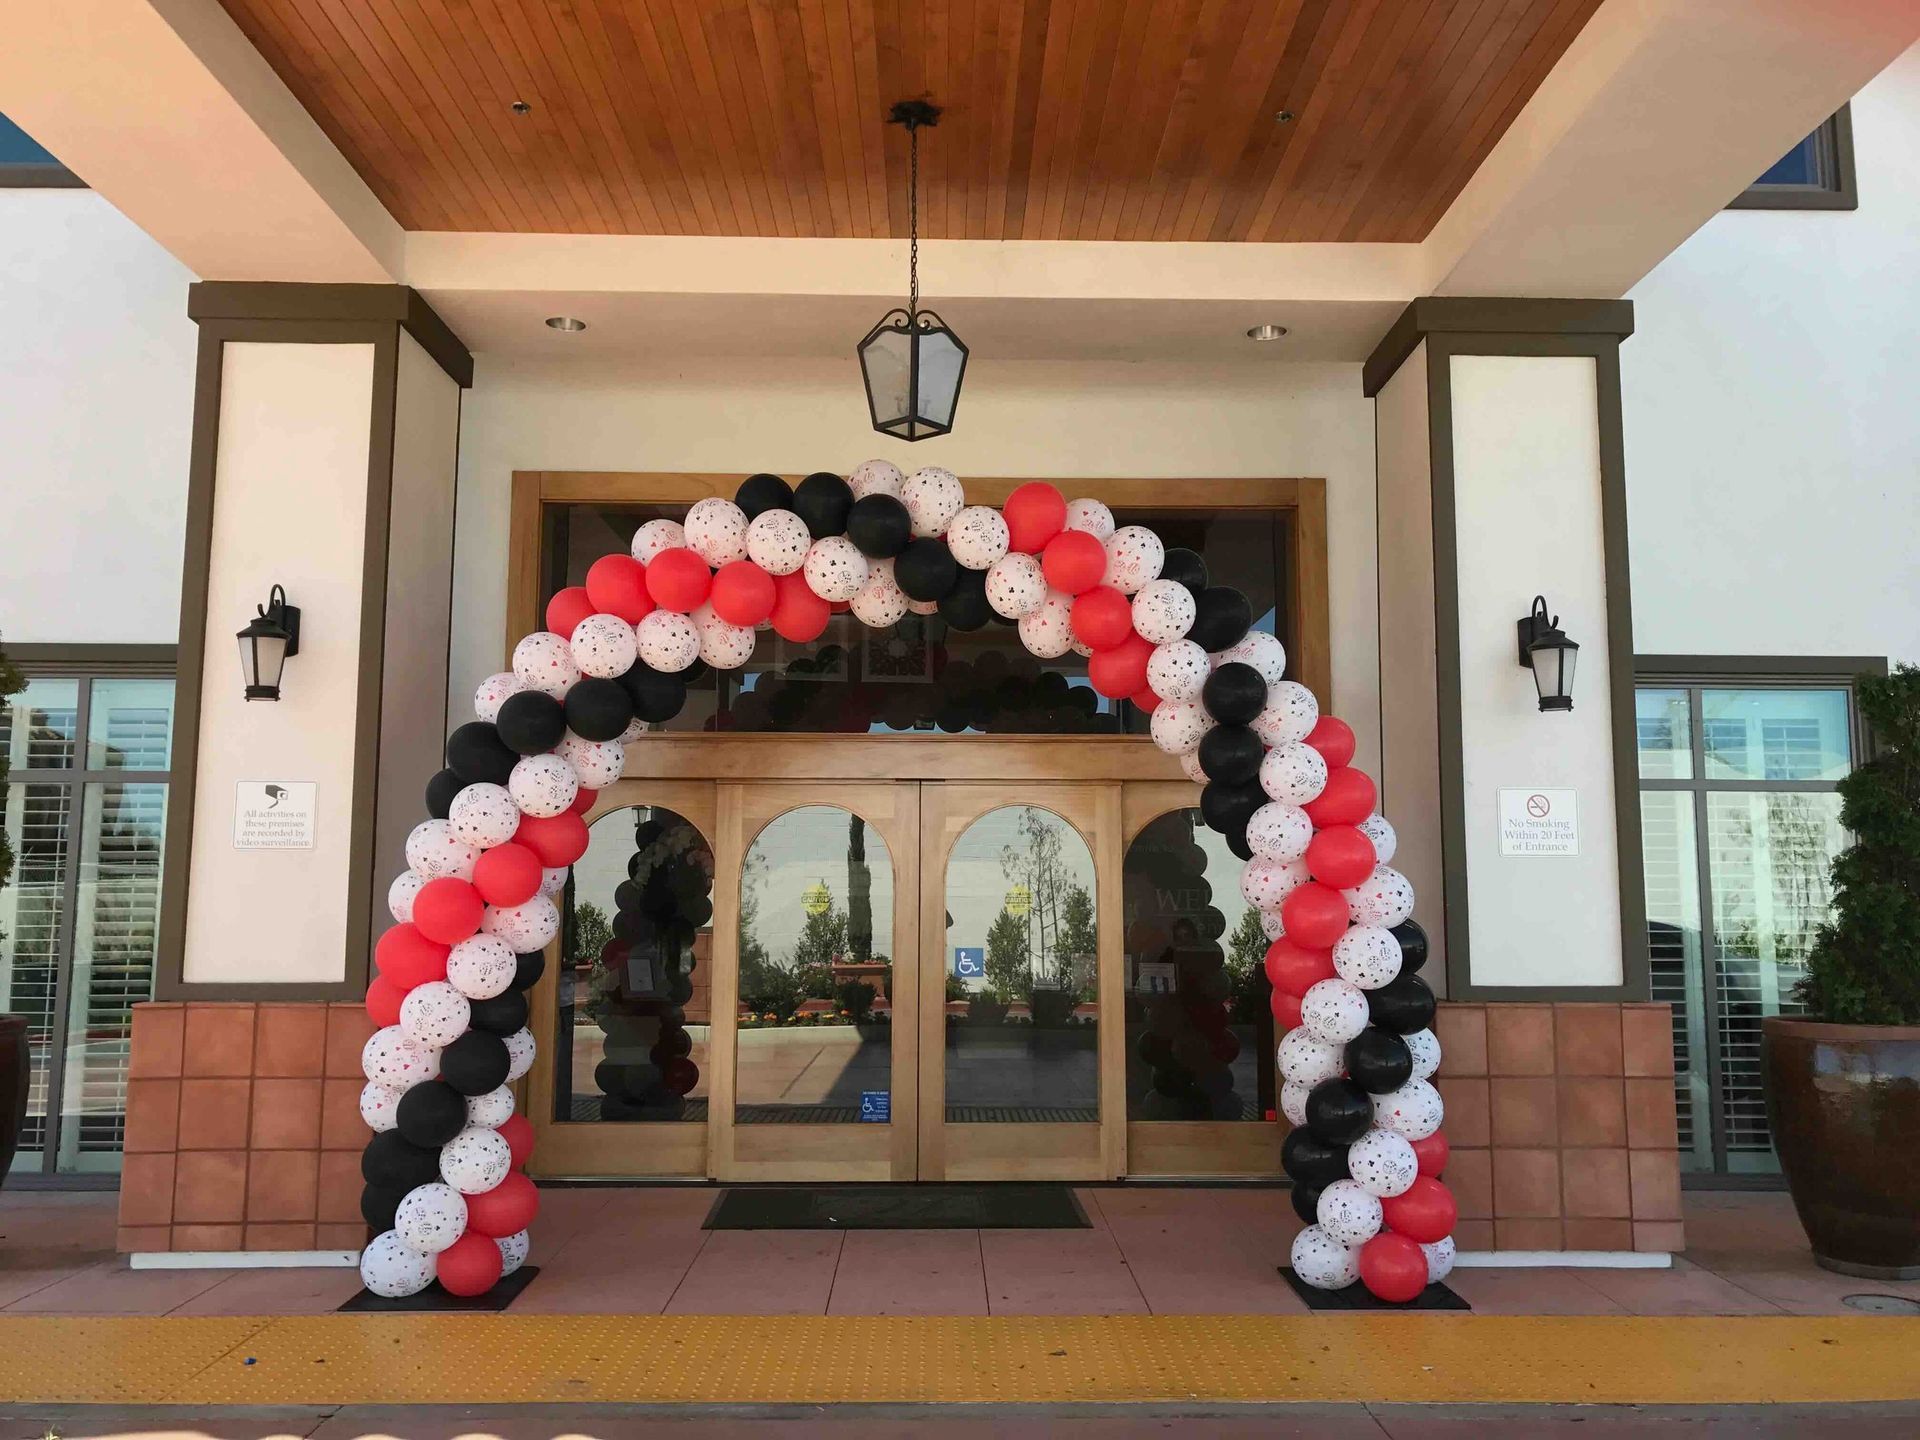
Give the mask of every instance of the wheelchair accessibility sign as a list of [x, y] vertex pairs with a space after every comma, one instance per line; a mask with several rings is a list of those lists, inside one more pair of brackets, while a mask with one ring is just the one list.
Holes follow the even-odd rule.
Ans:
[[984, 978], [984, 947], [955, 947], [953, 953], [953, 974], [955, 978], [962, 979]]
[[860, 1101], [860, 1121], [864, 1123], [890, 1123], [890, 1091], [862, 1091]]

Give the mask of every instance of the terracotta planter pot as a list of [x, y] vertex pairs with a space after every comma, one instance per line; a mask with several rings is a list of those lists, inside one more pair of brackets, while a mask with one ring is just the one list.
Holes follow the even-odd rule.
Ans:
[[30, 1057], [27, 1019], [16, 1015], [0, 1015], [0, 1183], [3, 1183], [16, 1152], [24, 1126], [30, 1079]]
[[1841, 1273], [1879, 1279], [1920, 1279], [1920, 1027], [1885, 1027], [1827, 1024], [1776, 1017], [1763, 1020], [1766, 1098], [1773, 1138], [1798, 1213], [1819, 1265]]

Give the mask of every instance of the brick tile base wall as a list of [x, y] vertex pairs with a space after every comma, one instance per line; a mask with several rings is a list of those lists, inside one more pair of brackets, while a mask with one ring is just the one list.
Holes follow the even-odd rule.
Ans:
[[1570, 1004], [1442, 1003], [1435, 1026], [1444, 1051], [1439, 1084], [1452, 1153], [1446, 1176], [1460, 1206], [1457, 1243], [1462, 1250], [1622, 1250], [1669, 1253], [1683, 1248], [1670, 1008], [1667, 1004]]
[[373, 1029], [362, 1004], [153, 1002], [134, 1007], [118, 1238], [121, 1252], [358, 1249], [367, 1236], [360, 1214], [360, 1157], [367, 1135], [357, 1104], [363, 1084], [359, 1052]]

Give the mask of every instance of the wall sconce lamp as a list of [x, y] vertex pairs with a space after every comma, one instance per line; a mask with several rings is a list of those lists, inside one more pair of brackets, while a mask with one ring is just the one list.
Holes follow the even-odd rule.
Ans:
[[1549, 617], [1544, 596], [1536, 596], [1529, 614], [1517, 622], [1519, 663], [1533, 672], [1540, 712], [1569, 711], [1573, 708], [1571, 690], [1579, 647], [1559, 629], [1559, 616]]
[[286, 659], [299, 652], [300, 609], [287, 603], [284, 589], [277, 584], [272, 587], [267, 605], [257, 607], [257, 615], [237, 634], [245, 684], [245, 699], [250, 700], [279, 700], [282, 669]]

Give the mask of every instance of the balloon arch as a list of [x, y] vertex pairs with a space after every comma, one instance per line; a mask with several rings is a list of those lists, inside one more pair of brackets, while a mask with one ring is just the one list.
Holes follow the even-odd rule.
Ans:
[[[732, 499], [702, 499], [681, 523], [657, 518], [547, 604], [547, 627], [516, 645], [511, 668], [478, 687], [475, 720], [455, 730], [388, 902], [396, 924], [381, 937], [366, 1006], [379, 1029], [365, 1046], [362, 1114], [375, 1132], [365, 1152], [363, 1281], [377, 1295], [482, 1294], [524, 1262], [539, 1195], [524, 1171], [534, 1137], [508, 1086], [529, 1070], [535, 1049], [525, 998], [562, 923], [556, 899], [589, 841], [584, 816], [596, 792], [621, 776], [626, 745], [679, 712], [696, 668], [743, 666], [761, 628], [808, 643], [843, 609], [874, 628], [935, 612], [959, 630], [1009, 620], [1038, 659], [1085, 654], [1093, 688], [1149, 711], [1152, 740], [1202, 786], [1201, 815], [1246, 863], [1240, 888], [1264, 921], [1287, 1137], [1282, 1158], [1303, 1220], [1290, 1260], [1304, 1282], [1332, 1290], [1360, 1282], [1383, 1301], [1408, 1302], [1452, 1268], [1455, 1202], [1438, 1177], [1446, 1162], [1432, 992], [1415, 973], [1427, 956], [1409, 881], [1387, 865], [1396, 844], [1369, 777], [1351, 765], [1355, 735], [1285, 673], [1282, 643], [1251, 628], [1250, 604], [1237, 590], [1209, 585], [1201, 558], [1042, 482], [1019, 486], [1000, 509], [970, 505], [952, 472], [871, 460], [846, 479], [823, 471], [792, 488], [772, 474], [750, 476]], [[658, 1086], [685, 1095], [699, 1072], [678, 1053], [660, 1058]], [[698, 915], [662, 920], [689, 944]]]

